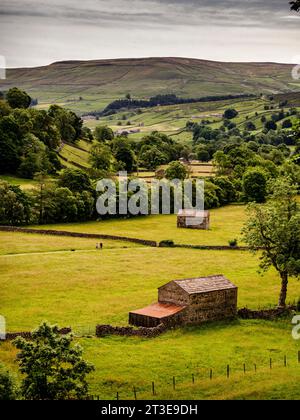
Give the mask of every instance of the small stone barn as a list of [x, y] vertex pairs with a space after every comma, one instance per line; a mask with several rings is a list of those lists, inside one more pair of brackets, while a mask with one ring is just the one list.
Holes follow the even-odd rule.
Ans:
[[213, 276], [171, 281], [158, 289], [158, 302], [140, 310], [134, 311], [129, 313], [129, 322], [131, 325], [147, 327], [154, 327], [160, 324], [167, 324], [168, 326], [183, 325], [198, 325], [204, 322], [236, 317], [237, 309], [237, 287], [221, 274]]
[[209, 211], [187, 210], [180, 210], [177, 217], [177, 227], [180, 228], [184, 228], [204, 230], [209, 230], [210, 226], [210, 213]]

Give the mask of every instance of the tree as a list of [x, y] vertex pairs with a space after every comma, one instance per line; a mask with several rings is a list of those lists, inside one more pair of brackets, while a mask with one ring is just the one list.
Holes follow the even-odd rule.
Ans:
[[242, 183], [243, 187], [243, 191], [246, 199], [249, 202], [253, 202], [262, 203], [265, 201], [267, 193], [267, 179], [264, 171], [259, 168], [250, 169], [244, 174]]
[[237, 197], [237, 194], [235, 186], [230, 180], [228, 177], [224, 176], [220, 177], [217, 177], [213, 178], [213, 183], [218, 187], [220, 187], [216, 191], [219, 201], [220, 205], [225, 205], [231, 203], [235, 201]]
[[31, 216], [31, 201], [30, 197], [17, 186], [11, 185], [4, 181], [0, 181], [0, 224], [5, 225], [17, 225], [28, 224], [30, 220]]
[[234, 109], [227, 109], [224, 113], [223, 118], [229, 120], [234, 118], [238, 116], [238, 111]]
[[177, 161], [174, 161], [173, 163], [172, 161], [166, 170], [165, 175], [166, 179], [171, 180], [177, 179], [182, 180], [186, 179], [188, 174], [187, 168], [181, 163]]
[[88, 175], [83, 171], [79, 169], [74, 169], [68, 168], [63, 170], [58, 179], [58, 186], [61, 187], [65, 187], [74, 192], [91, 191], [92, 187], [91, 182]]
[[77, 116], [74, 112], [67, 110], [57, 105], [51, 105], [47, 114], [54, 119], [55, 124], [59, 130], [60, 134], [62, 140], [73, 143], [77, 141], [81, 136], [82, 132], [82, 128], [83, 122], [81, 118]]
[[300, 0], [298, 0], [290, 2], [291, 6], [291, 10], [293, 10], [297, 12], [299, 12], [300, 10]]
[[114, 159], [110, 148], [107, 146], [103, 144], [96, 144], [91, 148], [90, 153], [89, 161], [94, 169], [102, 170], [105, 171], [109, 171], [111, 168]]
[[289, 119], [285, 120], [282, 123], [282, 128], [284, 129], [288, 129], [293, 127], [293, 124], [291, 120]]
[[251, 121], [248, 121], [247, 123], [246, 121], [245, 128], [248, 131], [255, 131], [257, 129], [255, 124]]
[[113, 152], [113, 154], [116, 160], [127, 172], [131, 173], [136, 167], [136, 157], [131, 145], [130, 141], [125, 137], [116, 137], [113, 142], [112, 148]]
[[12, 110], [8, 103], [6, 101], [2, 100], [0, 100], [0, 118], [4, 116], [5, 116], [9, 115]]
[[97, 126], [95, 129], [94, 136], [95, 134], [95, 139], [100, 142], [110, 141], [114, 139], [114, 134], [112, 129], [106, 126]]
[[218, 175], [220, 175], [220, 176], [229, 174], [232, 168], [231, 161], [230, 163], [230, 159], [223, 151], [219, 150], [214, 154], [213, 159], [213, 165], [216, 169]]
[[14, 381], [10, 373], [6, 370], [5, 370], [3, 366], [0, 366], [0, 399], [1, 401], [6, 400], [15, 400], [16, 398], [16, 389]]
[[281, 279], [281, 288], [278, 307], [286, 307], [287, 289], [290, 276], [298, 279], [300, 275], [300, 210], [297, 200], [297, 189], [291, 182], [289, 178], [282, 178], [277, 180], [272, 186], [272, 193], [269, 201], [263, 206], [253, 204], [249, 206], [249, 219], [246, 223], [243, 229], [244, 238], [251, 251], [255, 253], [262, 249], [260, 269], [266, 272], [272, 265], [279, 274]]
[[7, 92], [6, 99], [8, 103], [11, 108], [25, 108], [25, 109], [29, 107], [31, 103], [31, 99], [29, 95], [25, 92], [15, 87], [16, 88], [12, 88]]
[[265, 126], [264, 126], [267, 131], [274, 130], [274, 131], [277, 130], [277, 125], [275, 121], [271, 120], [269, 122], [268, 120], [265, 124]]
[[197, 150], [197, 157], [199, 161], [204, 162], [208, 162], [210, 160], [210, 156], [209, 151], [205, 148], [203, 147], [199, 147]]
[[22, 382], [21, 389], [22, 396], [28, 400], [51, 400], [82, 399], [86, 397], [88, 392], [88, 385], [86, 379], [86, 375], [93, 371], [94, 367], [83, 359], [82, 354], [82, 348], [78, 345], [72, 346], [73, 339], [71, 335], [61, 335], [57, 326], [51, 326], [46, 323], [42, 323], [32, 334], [32, 340], [28, 341], [20, 337], [14, 340], [14, 344], [20, 352], [17, 355], [17, 361], [19, 365], [20, 372], [25, 376]]
[[165, 153], [162, 152], [158, 147], [155, 146], [151, 147], [142, 149], [139, 159], [141, 165], [146, 168], [151, 170], [155, 170], [157, 167], [166, 163], [167, 163], [168, 158]]

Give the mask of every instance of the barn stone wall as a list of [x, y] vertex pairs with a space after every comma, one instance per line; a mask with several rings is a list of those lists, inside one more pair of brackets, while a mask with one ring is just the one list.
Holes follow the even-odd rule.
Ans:
[[183, 323], [187, 325], [196, 325], [204, 322], [221, 320], [227, 318], [232, 318], [236, 316], [237, 312], [237, 289], [229, 289], [227, 290], [216, 291], [200, 294], [190, 295], [190, 303], [184, 312], [183, 317]]
[[183, 215], [182, 216], [178, 215], [177, 218], [177, 227], [180, 228], [185, 228], [203, 230], [209, 230], [210, 228], [210, 218], [208, 217], [206, 217], [199, 219], [199, 223], [197, 223], [197, 218], [195, 218], [196, 224], [187, 224], [187, 221], [192, 218], [187, 216]]
[[158, 301], [164, 303], [164, 302], [171, 303], [181, 306], [185, 306], [189, 304], [189, 297], [187, 293], [181, 288], [173, 282], [172, 282], [158, 289]]

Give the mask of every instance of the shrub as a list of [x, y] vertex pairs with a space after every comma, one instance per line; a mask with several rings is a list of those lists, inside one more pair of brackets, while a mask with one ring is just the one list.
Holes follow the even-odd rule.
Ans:
[[265, 172], [259, 168], [257, 169], [254, 168], [247, 171], [243, 177], [243, 190], [245, 198], [248, 202], [254, 201], [253, 202], [261, 203], [265, 202], [266, 197], [267, 193], [267, 178]]
[[14, 381], [12, 377], [9, 372], [4, 369], [1, 365], [0, 370], [0, 400], [15, 400], [16, 398], [16, 389]]
[[229, 241], [229, 246], [233, 248], [238, 246], [238, 242], [237, 239], [234, 239]]
[[174, 247], [174, 245], [175, 245], [173, 240], [164, 240], [159, 243], [159, 247]]

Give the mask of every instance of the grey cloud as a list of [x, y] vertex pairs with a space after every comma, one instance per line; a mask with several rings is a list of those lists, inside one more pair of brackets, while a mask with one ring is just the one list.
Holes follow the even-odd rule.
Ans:
[[66, 58], [106, 58], [118, 56], [163, 55], [185, 55], [203, 58], [232, 59], [247, 55], [243, 45], [247, 45], [249, 58], [262, 57], [272, 54], [272, 59], [283, 57], [289, 60], [291, 49], [295, 49], [296, 41], [296, 34], [299, 29], [299, 21], [296, 14], [289, 11], [288, 0], [117, 0], [0, 0], [0, 44], [10, 63], [21, 63], [23, 55], [26, 62], [38, 62], [37, 51], [43, 58], [43, 63]]
[[[201, 24], [217, 24], [221, 26], [269, 26], [277, 24], [281, 14], [288, 11], [288, 5], [281, 0], [264, 1], [250, 0], [235, 1], [231, 0], [145, 0], [112, 0], [108, 1], [98, 0], [90, 0], [83, 2], [76, 0], [72, 1], [68, 0], [60, 1], [54, 0], [51, 4], [42, 1], [26, 0], [21, 1], [13, 0], [4, 0], [0, 6], [0, 16], [20, 17], [24, 16], [36, 18], [43, 18], [47, 17], [67, 20], [71, 22], [78, 21], [85, 21], [91, 24], [110, 22], [125, 22], [129, 24], [157, 24], [161, 25], [184, 24], [194, 25]], [[291, 19], [287, 24], [294, 25], [296, 21]]]

